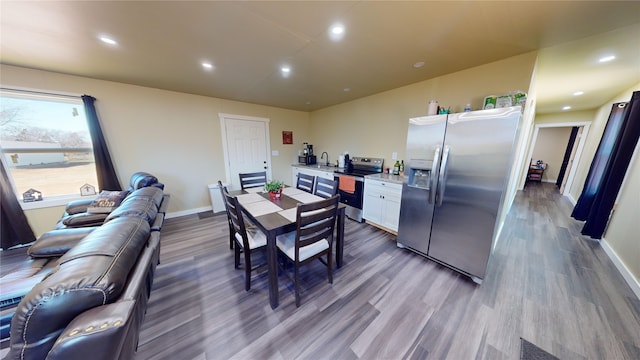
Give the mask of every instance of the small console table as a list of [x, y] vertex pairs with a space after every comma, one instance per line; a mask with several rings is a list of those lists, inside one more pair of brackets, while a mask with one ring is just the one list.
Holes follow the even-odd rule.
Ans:
[[547, 165], [548, 164], [544, 163], [539, 165], [535, 164], [530, 165], [530, 166], [527, 177], [527, 181], [534, 181], [541, 182], [543, 175]]

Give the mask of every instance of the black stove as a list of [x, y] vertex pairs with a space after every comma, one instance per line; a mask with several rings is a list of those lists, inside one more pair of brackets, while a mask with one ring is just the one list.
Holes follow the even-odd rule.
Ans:
[[[359, 222], [363, 222], [362, 215], [364, 183], [364, 177], [373, 174], [382, 173], [383, 165], [383, 158], [352, 157], [349, 161], [345, 168], [334, 171], [334, 177], [339, 183], [340, 202], [346, 205], [345, 213], [349, 218]], [[347, 184], [349, 182], [352, 184]]]
[[350, 164], [345, 164], [346, 167], [338, 170], [334, 171], [337, 175], [349, 175], [357, 177], [363, 177], [369, 175], [378, 173], [382, 173], [383, 169], [383, 158], [354, 157], [349, 160]]

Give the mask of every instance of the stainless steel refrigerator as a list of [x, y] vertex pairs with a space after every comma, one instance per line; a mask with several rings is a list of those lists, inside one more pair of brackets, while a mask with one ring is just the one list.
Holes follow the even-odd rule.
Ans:
[[399, 247], [405, 247], [469, 276], [477, 283], [482, 283], [497, 229], [496, 221], [503, 205], [505, 189], [512, 167], [515, 141], [521, 117], [521, 107], [512, 107], [452, 114], [420, 117], [410, 119], [408, 129], [405, 171], [408, 175], [403, 185], [399, 226], [397, 240]]

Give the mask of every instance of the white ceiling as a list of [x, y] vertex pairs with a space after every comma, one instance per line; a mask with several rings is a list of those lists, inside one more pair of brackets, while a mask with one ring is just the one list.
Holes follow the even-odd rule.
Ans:
[[[573, 110], [596, 108], [640, 80], [640, 2], [636, 1], [310, 1], [162, 1], [2, 1], [0, 5], [0, 62], [7, 64], [189, 93], [305, 111], [311, 111], [479, 65], [540, 49], [537, 77], [537, 113], [557, 112], [564, 105], [571, 105]], [[339, 42], [329, 40], [327, 30], [335, 21], [346, 25], [345, 37]], [[604, 53], [615, 53], [618, 59], [606, 64], [596, 64], [597, 58]], [[97, 40], [100, 35], [112, 36], [119, 44], [112, 47]], [[283, 79], [279, 70], [284, 63], [292, 68], [291, 75]], [[215, 69], [206, 72], [200, 65], [203, 60], [213, 62]], [[427, 64], [418, 70], [411, 65], [422, 60]], [[580, 98], [571, 95], [576, 89], [586, 92]]]

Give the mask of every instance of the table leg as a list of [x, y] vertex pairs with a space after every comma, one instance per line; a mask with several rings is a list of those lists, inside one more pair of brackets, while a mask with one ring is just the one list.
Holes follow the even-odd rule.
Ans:
[[278, 307], [279, 303], [278, 270], [277, 257], [276, 236], [275, 232], [267, 232], [267, 257], [268, 265], [269, 287], [269, 294], [270, 304], [273, 310]]
[[343, 261], [344, 234], [345, 212], [345, 208], [338, 209], [337, 231], [336, 242], [336, 264], [338, 268], [342, 267]]

